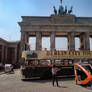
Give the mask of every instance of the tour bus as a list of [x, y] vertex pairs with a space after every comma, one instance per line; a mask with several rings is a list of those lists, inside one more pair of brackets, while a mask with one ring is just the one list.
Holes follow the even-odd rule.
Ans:
[[81, 59], [81, 60], [85, 58], [86, 56], [86, 60], [87, 59], [91, 58], [92, 52], [86, 51], [23, 51], [22, 53], [22, 57], [20, 62], [21, 64], [21, 69], [22, 79], [26, 79], [39, 78], [51, 78], [52, 75], [51, 72], [52, 65], [55, 64], [59, 69], [60, 67], [60, 71], [58, 71], [57, 76], [60, 77], [69, 77], [74, 76], [74, 66], [73, 64]]

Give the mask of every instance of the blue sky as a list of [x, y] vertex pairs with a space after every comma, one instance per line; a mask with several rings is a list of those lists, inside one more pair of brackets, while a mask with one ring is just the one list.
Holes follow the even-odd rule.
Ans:
[[[9, 41], [13, 41], [20, 40], [20, 28], [17, 22], [20, 22], [21, 20], [21, 16], [51, 16], [49, 15], [53, 14], [53, 6], [55, 5], [57, 9], [58, 9], [60, 2], [60, 0], [0, 0], [0, 37], [4, 39]], [[92, 0], [63, 0], [63, 4], [64, 6], [66, 5], [68, 6], [68, 10], [71, 6], [75, 7], [73, 9], [73, 14], [74, 14], [79, 17], [79, 16], [86, 17], [92, 17]]]

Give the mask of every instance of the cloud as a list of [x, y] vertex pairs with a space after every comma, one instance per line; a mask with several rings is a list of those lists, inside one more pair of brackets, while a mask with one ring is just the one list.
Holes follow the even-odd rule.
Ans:
[[4, 32], [4, 29], [2, 28], [0, 28], [0, 34]]
[[7, 40], [9, 40], [9, 36], [7, 32], [4, 30], [6, 29], [0, 28], [0, 38]]

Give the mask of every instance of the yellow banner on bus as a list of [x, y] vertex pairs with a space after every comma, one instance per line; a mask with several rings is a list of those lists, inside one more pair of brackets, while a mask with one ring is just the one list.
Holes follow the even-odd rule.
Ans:
[[92, 51], [25, 51], [22, 53], [22, 57], [24, 57], [26, 59], [92, 59]]
[[45, 59], [45, 58], [52, 59], [75, 59], [86, 58], [90, 58], [88, 59], [92, 58], [92, 52], [88, 51], [50, 51], [42, 52], [42, 51], [38, 53], [38, 58], [42, 59], [40, 58]]

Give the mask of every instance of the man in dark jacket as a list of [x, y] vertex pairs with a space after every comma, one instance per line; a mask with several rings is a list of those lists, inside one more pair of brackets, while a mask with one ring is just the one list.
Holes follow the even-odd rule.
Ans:
[[52, 83], [54, 87], [54, 85], [55, 80], [58, 87], [59, 85], [58, 86], [58, 81], [57, 72], [60, 70], [54, 65], [53, 64], [52, 71]]

